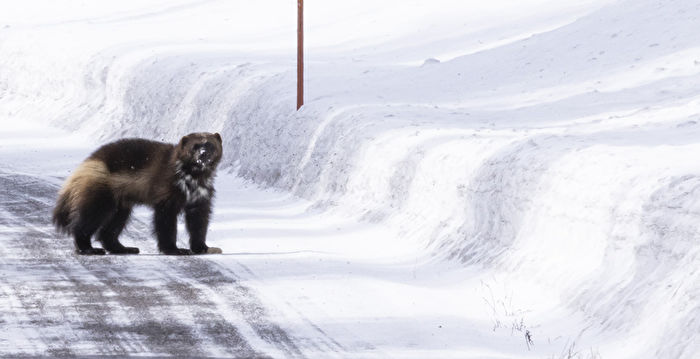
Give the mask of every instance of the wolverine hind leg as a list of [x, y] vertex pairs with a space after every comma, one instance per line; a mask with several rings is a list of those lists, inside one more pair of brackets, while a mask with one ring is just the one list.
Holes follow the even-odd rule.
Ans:
[[111, 191], [107, 188], [91, 188], [90, 193], [86, 193], [83, 201], [78, 210], [78, 217], [73, 227], [73, 234], [75, 239], [76, 251], [78, 254], [91, 255], [101, 255], [105, 254], [105, 250], [100, 248], [93, 248], [91, 242], [91, 238], [95, 233], [105, 222], [115, 210], [116, 204]]
[[127, 223], [132, 211], [131, 207], [119, 206], [111, 217], [107, 219], [99, 230], [97, 236], [98, 241], [102, 243], [104, 249], [111, 254], [139, 254], [139, 249], [135, 247], [124, 247], [119, 241], [118, 237], [122, 232]]

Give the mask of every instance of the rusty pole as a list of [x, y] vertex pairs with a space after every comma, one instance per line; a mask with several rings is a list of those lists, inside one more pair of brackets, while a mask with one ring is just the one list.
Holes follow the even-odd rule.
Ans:
[[297, 39], [297, 111], [304, 103], [304, 91], [303, 87], [304, 77], [303, 50], [303, 0], [297, 0], [298, 4], [298, 16]]

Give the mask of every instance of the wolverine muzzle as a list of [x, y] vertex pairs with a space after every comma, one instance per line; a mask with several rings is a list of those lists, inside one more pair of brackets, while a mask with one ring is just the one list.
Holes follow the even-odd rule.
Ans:
[[202, 167], [210, 165], [214, 161], [215, 149], [211, 143], [207, 142], [198, 147], [196, 150], [196, 163]]

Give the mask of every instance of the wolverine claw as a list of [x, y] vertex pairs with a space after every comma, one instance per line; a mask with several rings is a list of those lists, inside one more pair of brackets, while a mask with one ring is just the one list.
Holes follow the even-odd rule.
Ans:
[[199, 248], [192, 251], [194, 252], [192, 253], [201, 255], [204, 254], [221, 254], [222, 252], [223, 251], [219, 248], [215, 247], [207, 247], [203, 248]]
[[209, 247], [206, 252], [208, 254], [222, 254], [222, 250], [220, 248], [216, 247]]
[[88, 248], [86, 249], [78, 249], [77, 248], [76, 253], [80, 255], [105, 255], [106, 253], [105, 249], [99, 248]]

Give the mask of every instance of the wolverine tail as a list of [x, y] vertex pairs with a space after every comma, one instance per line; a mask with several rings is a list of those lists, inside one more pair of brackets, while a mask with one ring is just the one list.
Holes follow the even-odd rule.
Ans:
[[57, 203], [53, 211], [52, 221], [58, 231], [62, 233], [67, 234], [71, 232], [71, 204], [69, 200], [70, 196], [69, 196], [64, 192], [59, 195]]
[[58, 231], [65, 234], [71, 234], [79, 219], [79, 213], [86, 202], [90, 200], [91, 193], [97, 189], [106, 186], [108, 171], [103, 162], [95, 160], [85, 160], [66, 181], [60, 191], [56, 205], [53, 212], [52, 220]]

